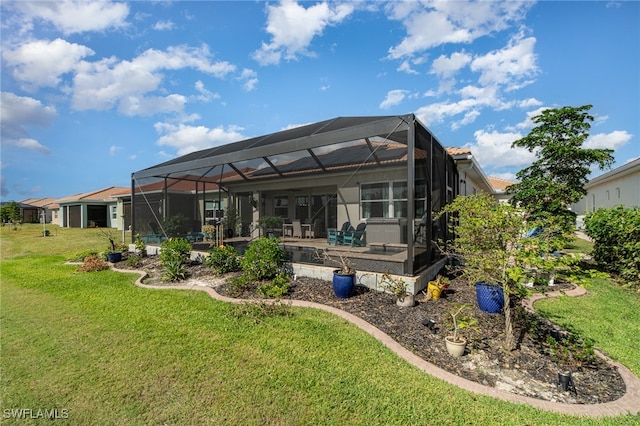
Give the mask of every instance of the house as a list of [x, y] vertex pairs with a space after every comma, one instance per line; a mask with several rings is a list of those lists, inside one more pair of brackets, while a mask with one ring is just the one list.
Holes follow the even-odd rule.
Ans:
[[[436, 218], [435, 213], [461, 193], [481, 190], [495, 192], [468, 150], [444, 149], [436, 137], [412, 114], [396, 116], [340, 117], [191, 153], [132, 174], [132, 225], [134, 233], [152, 232], [149, 224], [161, 225], [175, 216], [186, 217], [191, 228], [187, 231], [197, 232], [207, 218], [206, 208], [213, 199], [212, 194], [222, 194], [227, 206], [235, 208], [244, 231], [242, 236], [228, 241], [235, 244], [245, 243], [261, 235], [257, 225], [265, 216], [276, 216], [287, 222], [295, 221], [307, 225], [306, 236], [313, 236], [313, 242], [285, 240], [284, 246], [303, 263], [317, 264], [309, 250], [326, 247], [328, 230], [340, 229], [346, 224], [366, 224], [365, 247], [339, 247], [349, 251], [356, 268], [362, 271], [388, 272], [415, 278], [426, 286], [424, 279], [444, 260], [434, 241], [450, 239], [444, 216]], [[190, 192], [173, 193], [171, 189], [178, 181], [191, 188]]]
[[51, 223], [53, 218], [53, 210], [57, 209], [56, 198], [30, 198], [20, 201], [20, 204], [36, 207], [38, 212], [37, 217], [37, 222], [41, 222], [44, 216], [45, 223]]
[[[40, 220], [40, 216], [39, 207], [35, 206], [21, 201], [16, 203], [19, 209], [20, 219], [21, 223], [38, 223]], [[1, 202], [0, 206], [4, 207], [4, 206], [13, 202]]]
[[109, 187], [100, 190], [79, 194], [55, 200], [58, 207], [53, 214], [58, 220], [58, 225], [62, 227], [73, 228], [107, 227], [118, 228], [118, 221], [124, 214], [124, 210], [119, 210], [116, 195], [128, 190], [127, 188], [121, 187]]
[[584, 217], [588, 212], [592, 212], [600, 208], [608, 208], [620, 205], [627, 207], [633, 207], [640, 206], [640, 158], [638, 158], [599, 176], [590, 180], [584, 187], [587, 193], [580, 202], [573, 205], [571, 209], [577, 214], [577, 225], [578, 229], [582, 229], [584, 222]]

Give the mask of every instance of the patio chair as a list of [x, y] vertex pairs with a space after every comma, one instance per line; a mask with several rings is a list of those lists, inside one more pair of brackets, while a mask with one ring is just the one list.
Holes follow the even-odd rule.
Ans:
[[342, 240], [344, 233], [352, 228], [351, 224], [347, 220], [342, 226], [340, 230], [333, 228], [327, 229], [327, 241], [329, 245], [335, 245], [342, 244]]
[[301, 221], [298, 219], [294, 219], [292, 222], [292, 229], [293, 227], [292, 236], [295, 238], [302, 238], [302, 230]]
[[357, 246], [365, 246], [366, 242], [362, 239], [365, 235], [366, 231], [366, 222], [362, 222], [357, 225], [356, 230], [350, 229], [352, 230], [345, 231], [342, 237], [342, 245], [348, 245], [352, 247]]

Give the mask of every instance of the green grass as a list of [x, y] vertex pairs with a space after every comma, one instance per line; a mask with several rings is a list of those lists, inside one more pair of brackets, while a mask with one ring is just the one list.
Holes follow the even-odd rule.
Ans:
[[536, 310], [557, 324], [591, 339], [595, 342], [595, 346], [599, 348], [614, 359], [625, 365], [638, 376], [640, 376], [640, 313], [640, 293], [631, 289], [612, 286], [610, 280], [599, 278], [592, 278], [588, 287], [589, 294], [577, 298], [563, 297], [538, 301], [535, 305]]
[[[1, 356], [0, 413], [7, 409], [68, 409], [70, 424], [125, 424], [326, 425], [421, 425], [464, 424], [533, 425], [561, 424], [565, 425], [638, 424], [637, 415], [597, 420], [571, 418], [466, 392], [420, 372], [390, 352], [376, 340], [345, 321], [321, 311], [295, 308], [291, 317], [270, 317], [257, 325], [251, 318], [233, 316], [234, 307], [214, 300], [202, 292], [142, 289], [133, 285], [134, 275], [111, 272], [78, 273], [73, 265], [64, 265], [64, 260], [76, 252], [105, 248], [95, 230], [60, 230], [51, 237], [38, 237], [38, 227], [25, 227], [18, 231], [0, 230], [1, 261]], [[38, 420], [15, 420], [15, 424], [38, 424]]]

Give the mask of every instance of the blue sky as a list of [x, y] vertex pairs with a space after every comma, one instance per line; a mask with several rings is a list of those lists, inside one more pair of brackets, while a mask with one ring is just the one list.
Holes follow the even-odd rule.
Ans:
[[189, 152], [339, 116], [391, 115], [413, 113], [435, 133], [444, 146], [471, 148], [487, 175], [511, 179], [534, 159], [530, 153], [510, 148], [511, 143], [531, 131], [531, 118], [545, 108], [591, 104], [594, 118], [587, 146], [615, 149], [616, 167], [640, 156], [640, 2], [500, 2], [362, 1], [352, 2], [238, 1], [230, 2], [144, 1], [128, 2], [58, 1], [34, 2], [1, 0], [2, 86], [2, 146], [0, 195], [3, 201], [40, 197], [61, 197], [111, 186], [130, 186], [130, 173]]

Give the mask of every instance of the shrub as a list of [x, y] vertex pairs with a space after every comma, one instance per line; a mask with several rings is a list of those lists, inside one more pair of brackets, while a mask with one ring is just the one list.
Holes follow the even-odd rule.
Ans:
[[594, 240], [593, 258], [601, 265], [608, 270], [619, 274], [621, 278], [636, 285], [640, 284], [640, 207], [628, 208], [618, 206], [608, 209], [602, 208], [588, 214], [585, 219], [585, 233]]
[[224, 274], [230, 272], [238, 271], [240, 268], [239, 256], [237, 250], [232, 246], [219, 246], [210, 250], [210, 255], [204, 259], [204, 263], [211, 268], [212, 268], [219, 274]]
[[188, 240], [181, 238], [171, 238], [171, 239], [164, 241], [161, 246], [160, 261], [164, 264], [171, 261], [178, 261], [185, 263], [189, 258], [192, 247]]
[[584, 339], [579, 337], [574, 334], [569, 334], [557, 340], [550, 336], [547, 337], [546, 343], [552, 356], [558, 364], [567, 367], [580, 367], [599, 364], [600, 360], [593, 349], [593, 342], [588, 339]]
[[78, 271], [83, 272], [88, 272], [99, 271], [109, 269], [108, 263], [100, 256], [96, 254], [92, 254], [84, 258], [83, 264], [78, 268]]
[[243, 257], [240, 262], [241, 267], [250, 278], [254, 280], [272, 279], [280, 272], [284, 263], [285, 255], [284, 251], [279, 245], [279, 239], [261, 237], [250, 244], [247, 248]]
[[185, 264], [189, 258], [191, 251], [191, 245], [186, 239], [180, 238], [173, 238], [163, 242], [161, 246], [160, 260], [162, 264], [166, 278], [171, 281], [178, 281], [186, 278], [187, 274], [187, 269]]
[[227, 279], [228, 287], [229, 294], [233, 297], [237, 297], [246, 291], [251, 290], [253, 286], [253, 281], [249, 276], [245, 275], [238, 275], [240, 276], [231, 277]]
[[126, 260], [126, 265], [130, 267], [136, 268], [142, 266], [142, 256], [138, 254], [130, 254]]
[[280, 273], [272, 280], [266, 282], [259, 286], [257, 290], [261, 294], [265, 297], [279, 299], [288, 293], [290, 288], [290, 276], [284, 273]]

